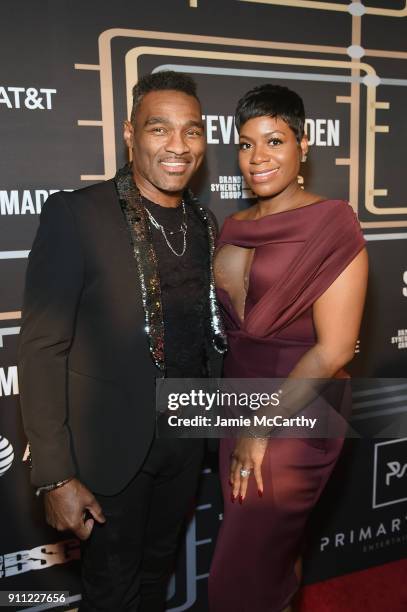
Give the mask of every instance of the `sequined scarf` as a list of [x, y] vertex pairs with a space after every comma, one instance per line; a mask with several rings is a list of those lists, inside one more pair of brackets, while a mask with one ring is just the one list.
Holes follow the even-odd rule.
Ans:
[[[155, 365], [161, 370], [165, 372], [164, 332], [163, 315], [157, 257], [153, 246], [147, 214], [143, 205], [140, 193], [133, 180], [131, 164], [127, 164], [118, 170], [114, 179], [122, 211], [129, 230], [133, 252], [137, 265], [141, 290], [141, 296], [145, 319], [145, 330], [148, 338], [150, 351]], [[209, 286], [209, 296], [212, 343], [215, 350], [223, 354], [226, 350], [226, 336], [224, 332], [216, 298], [212, 261], [215, 248], [216, 231], [212, 218], [197, 201], [188, 189], [184, 196], [186, 205], [193, 204], [191, 208], [205, 224], [207, 228], [210, 257]]]

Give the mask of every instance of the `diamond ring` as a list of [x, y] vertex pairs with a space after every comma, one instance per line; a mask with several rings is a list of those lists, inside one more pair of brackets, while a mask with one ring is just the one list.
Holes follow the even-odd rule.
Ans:
[[240, 475], [244, 478], [249, 477], [251, 472], [251, 469], [247, 469], [244, 468], [240, 469]]

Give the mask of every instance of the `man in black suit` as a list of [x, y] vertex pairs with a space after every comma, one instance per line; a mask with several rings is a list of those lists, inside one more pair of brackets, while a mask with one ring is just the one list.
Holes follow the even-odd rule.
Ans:
[[125, 121], [124, 136], [134, 161], [118, 171], [114, 179], [70, 193], [59, 192], [47, 199], [28, 263], [19, 354], [22, 416], [32, 455], [32, 482], [44, 496], [47, 522], [58, 530], [70, 529], [82, 540], [82, 611], [96, 610], [157, 612], [165, 609], [166, 584], [182, 522], [196, 488], [203, 454], [203, 440], [155, 438], [154, 386], [156, 376], [197, 377], [216, 375], [225, 343], [215, 300], [211, 259], [216, 229], [214, 219], [194, 198], [186, 186], [204, 159], [205, 141], [200, 104], [191, 78], [171, 71], [145, 76], [134, 88], [131, 121]]

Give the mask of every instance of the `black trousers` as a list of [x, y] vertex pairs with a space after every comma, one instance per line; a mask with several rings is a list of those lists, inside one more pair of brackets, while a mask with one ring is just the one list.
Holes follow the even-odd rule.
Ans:
[[203, 459], [204, 441], [199, 439], [154, 439], [142, 469], [122, 492], [114, 496], [96, 496], [107, 519], [103, 525], [96, 522], [90, 538], [81, 544], [82, 566], [82, 599], [79, 612], [107, 611], [112, 612], [161, 612], [165, 610], [165, 600], [167, 584], [171, 571], [181, 529], [196, 489]]

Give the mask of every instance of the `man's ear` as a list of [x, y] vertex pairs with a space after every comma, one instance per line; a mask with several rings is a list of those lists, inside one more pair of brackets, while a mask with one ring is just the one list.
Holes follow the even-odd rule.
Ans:
[[127, 120], [125, 120], [123, 126], [123, 137], [126, 144], [129, 149], [132, 150], [133, 146], [134, 138], [134, 128], [131, 122]]

